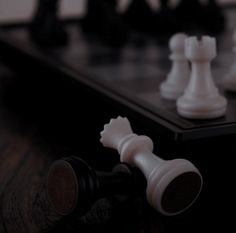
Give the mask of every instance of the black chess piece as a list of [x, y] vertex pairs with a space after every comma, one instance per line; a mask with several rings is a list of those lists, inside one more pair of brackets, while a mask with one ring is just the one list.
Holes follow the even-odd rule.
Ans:
[[198, 30], [202, 29], [202, 22], [204, 22], [204, 20], [205, 10], [203, 6], [200, 2], [199, 0], [181, 0], [177, 6], [173, 11], [173, 13], [174, 15], [181, 25], [183, 31], [188, 32], [194, 32]]
[[160, 0], [160, 8], [155, 14], [155, 19], [153, 23], [152, 24], [154, 35], [163, 36], [170, 36], [177, 32], [182, 31], [182, 26], [173, 13], [173, 11], [169, 6], [169, 0]]
[[135, 31], [143, 33], [149, 33], [153, 31], [154, 12], [153, 11], [150, 7], [146, 0], [132, 0], [132, 1], [122, 16], [126, 24], [128, 25]]
[[222, 10], [219, 6], [216, 0], [210, 0], [205, 4], [202, 3], [198, 0], [181, 0], [179, 4], [175, 9], [174, 11], [174, 15], [176, 18], [180, 23], [182, 25], [183, 31], [194, 32], [202, 32], [210, 34], [215, 34], [220, 32], [224, 30], [225, 24], [225, 18]]
[[72, 156], [57, 161], [53, 163], [48, 172], [47, 187], [49, 200], [57, 213], [65, 216], [73, 213], [77, 216], [82, 216], [87, 212], [98, 199], [104, 198], [110, 195], [118, 195], [129, 196], [135, 193], [139, 193], [145, 195], [143, 192], [146, 186], [146, 182], [144, 177], [138, 169], [122, 163], [113, 168], [113, 172], [100, 172], [93, 169], [83, 160], [77, 157]]
[[117, 4], [117, 0], [111, 0], [113, 1], [105, 0], [87, 0], [87, 12], [82, 22], [82, 28], [84, 32], [92, 38], [95, 37], [106, 44], [114, 47], [123, 45], [128, 39], [128, 29], [119, 15], [116, 9]]
[[86, 5], [87, 11], [85, 16], [82, 20], [82, 25], [81, 25], [84, 32], [89, 33], [99, 33], [99, 25], [103, 24], [102, 23], [102, 20], [103, 14], [100, 0], [87, 0], [87, 7]]
[[30, 37], [37, 43], [42, 46], [61, 46], [66, 44], [68, 40], [68, 36], [63, 26], [58, 17], [58, 0], [38, 0], [37, 8], [36, 9], [33, 18], [32, 22], [30, 25], [29, 29]]
[[205, 7], [205, 12], [203, 26], [204, 24], [205, 30], [210, 34], [214, 34], [212, 35], [222, 32], [225, 28], [225, 17], [222, 8], [220, 8], [220, 7], [216, 0], [208, 0], [208, 2], [206, 6]]

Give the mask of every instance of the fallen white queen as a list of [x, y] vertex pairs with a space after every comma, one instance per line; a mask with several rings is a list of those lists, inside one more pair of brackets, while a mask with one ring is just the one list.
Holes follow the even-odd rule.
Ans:
[[128, 163], [139, 168], [145, 176], [147, 181], [147, 188], [146, 193], [147, 199], [150, 205], [163, 214], [168, 215], [175, 215], [180, 213], [187, 209], [197, 198], [202, 188], [202, 177], [198, 169], [189, 161], [185, 159], [164, 160], [152, 153], [153, 149], [153, 142], [148, 136], [141, 136], [134, 134], [127, 118], [123, 118], [119, 116], [117, 119], [111, 119], [110, 123], [105, 125], [104, 129], [101, 133], [101, 138], [100, 140], [104, 147], [107, 147], [115, 149], [119, 152], [121, 161]]

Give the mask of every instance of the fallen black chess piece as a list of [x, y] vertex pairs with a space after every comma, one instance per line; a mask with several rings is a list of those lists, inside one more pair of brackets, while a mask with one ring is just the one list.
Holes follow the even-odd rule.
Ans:
[[153, 216], [158, 216], [147, 203], [145, 199], [145, 193], [146, 181], [142, 173], [136, 168], [124, 163], [120, 163], [113, 168], [112, 172], [103, 172], [92, 169], [85, 161], [78, 157], [68, 157], [55, 161], [51, 166], [48, 173], [47, 186], [49, 200], [54, 211], [62, 217], [60, 221], [55, 226], [55, 233], [61, 229], [65, 232], [95, 232], [136, 232], [145, 225], [158, 227], [159, 221], [152, 221]]
[[138, 169], [122, 163], [114, 167], [112, 172], [100, 172], [93, 169], [83, 160], [77, 157], [66, 157], [66, 158], [58, 160], [52, 164], [48, 173], [47, 190], [49, 199], [56, 212], [62, 215], [76, 214], [77, 216], [81, 216], [88, 212], [94, 203], [99, 199], [114, 195], [120, 195], [126, 197], [131, 196], [134, 194], [145, 194], [146, 181], [143, 175]]

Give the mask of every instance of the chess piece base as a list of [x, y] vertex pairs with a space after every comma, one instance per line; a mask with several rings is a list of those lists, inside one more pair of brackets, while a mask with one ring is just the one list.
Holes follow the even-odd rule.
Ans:
[[223, 81], [223, 85], [226, 90], [233, 91], [235, 92], [236, 90], [236, 77], [235, 73], [232, 72], [232, 74], [229, 74]]
[[188, 98], [184, 96], [178, 98], [177, 103], [177, 110], [179, 114], [183, 117], [193, 119], [210, 119], [220, 117], [224, 115], [226, 111], [227, 102], [225, 98], [224, 97], [220, 95], [215, 95], [217, 96], [210, 96], [209, 98], [203, 97], [199, 99], [199, 97], [197, 98]]
[[172, 83], [168, 81], [168, 79], [160, 85], [160, 93], [163, 98], [171, 100], [175, 100], [182, 95], [184, 90], [186, 86], [186, 84], [182, 82], [183, 85], [179, 85], [179, 83], [177, 87], [176, 83]]

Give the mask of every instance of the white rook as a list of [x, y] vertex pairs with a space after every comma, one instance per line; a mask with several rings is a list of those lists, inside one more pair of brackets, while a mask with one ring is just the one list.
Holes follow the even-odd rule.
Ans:
[[118, 117], [117, 119], [111, 119], [110, 123], [105, 125], [104, 129], [101, 133], [101, 137], [100, 141], [102, 142], [103, 146], [115, 149], [117, 149], [120, 155], [120, 160], [137, 167], [142, 171], [146, 178], [147, 182], [147, 188], [146, 193], [147, 199], [150, 205], [160, 212], [166, 215], [175, 215], [185, 210], [195, 201], [199, 194], [202, 186], [202, 178], [198, 169], [189, 161], [185, 159], [164, 160], [152, 153], [153, 149], [153, 142], [148, 136], [141, 136], [134, 134], [127, 118]]
[[216, 54], [216, 42], [215, 38], [207, 36], [203, 36], [201, 40], [198, 40], [197, 37], [190, 37], [185, 40], [185, 54], [187, 58], [191, 61], [191, 71], [190, 80], [185, 90], [183, 95], [177, 99], [177, 110], [180, 115], [187, 118], [198, 119], [205, 119], [216, 118], [224, 115], [226, 111], [227, 101], [223, 96], [219, 94], [218, 88], [216, 87], [212, 77], [210, 62], [215, 58]]

